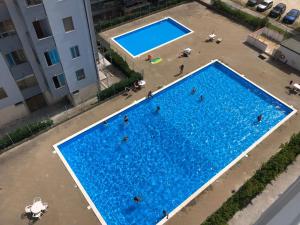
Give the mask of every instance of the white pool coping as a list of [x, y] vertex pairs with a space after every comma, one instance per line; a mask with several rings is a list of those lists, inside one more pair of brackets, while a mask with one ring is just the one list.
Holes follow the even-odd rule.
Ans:
[[[110, 39], [115, 43], [128, 54], [132, 57], [135, 58], [139, 57], [144, 54], [159, 48], [168, 44], [184, 37], [193, 33], [195, 32], [189, 28], [178, 21], [171, 17], [164, 17], [163, 19], [152, 22], [145, 25], [121, 34], [113, 37]], [[143, 29], [143, 28], [159, 22], [167, 19], [170, 19], [174, 21], [176, 23], [188, 30], [190, 32], [183, 35], [169, 41], [157, 46], [153, 48], [143, 52], [139, 54], [134, 56], [134, 55], [130, 53], [127, 49], [117, 42], [115, 39], [119, 37], [135, 31], [138, 30]]]
[[[257, 140], [249, 147], [244, 151], [235, 159], [207, 182], [191, 195], [177, 207], [169, 213], [169, 219], [175, 215], [179, 211], [183, 208], [195, 198], [210, 185], [250, 152], [253, 149], [266, 138], [275, 130], [294, 115], [297, 111], [293, 106], [289, 105], [283, 101], [273, 95], [258, 85], [251, 81], [243, 75], [239, 73], [217, 59], [215, 59], [201, 67], [200, 67], [177, 80], [165, 86], [159, 90], [153, 92], [153, 96], [154, 95], [166, 89], [174, 84], [179, 82], [184, 79], [192, 75], [196, 72], [216, 62], [218, 62], [227, 68], [253, 85], [269, 95], [293, 111], [287, 116], [270, 129], [270, 130]], [[84, 196], [102, 225], [107, 225], [107, 224], [89, 196], [71, 168], [60, 151], [58, 147], [61, 144], [86, 131], [109, 119], [148, 98], [145, 97], [138, 100], [116, 112], [93, 124], [79, 131], [57, 143], [53, 146], [55, 150], [58, 154], [60, 158]], [[168, 219], [164, 218], [156, 225], [163, 225]]]

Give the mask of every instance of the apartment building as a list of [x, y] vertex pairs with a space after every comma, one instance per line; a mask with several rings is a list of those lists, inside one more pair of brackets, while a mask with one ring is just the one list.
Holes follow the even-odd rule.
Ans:
[[27, 115], [34, 111], [67, 97], [75, 105], [91, 97], [95, 96], [98, 88], [98, 76], [96, 62], [98, 56], [92, 18], [90, 0], [0, 0], [0, 125], [4, 124], [16, 119]]
[[141, 8], [145, 7], [149, 5], [150, 5], [150, 1], [146, 0], [91, 0], [91, 4], [93, 17], [96, 23], [99, 20], [108, 20], [137, 11]]

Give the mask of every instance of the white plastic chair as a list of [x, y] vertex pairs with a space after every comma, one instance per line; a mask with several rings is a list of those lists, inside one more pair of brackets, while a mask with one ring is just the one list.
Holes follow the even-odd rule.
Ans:
[[42, 201], [43, 200], [39, 197], [35, 197], [33, 200], [33, 203]]
[[43, 211], [47, 211], [48, 207], [48, 203], [46, 202], [44, 202], [43, 205]]
[[27, 214], [31, 213], [31, 206], [33, 205], [29, 205], [25, 207], [25, 213]]

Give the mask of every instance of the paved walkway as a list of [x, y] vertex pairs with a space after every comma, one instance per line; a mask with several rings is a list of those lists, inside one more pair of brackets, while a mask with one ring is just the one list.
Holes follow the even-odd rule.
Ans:
[[[279, 204], [280, 205], [276, 204], [276, 207], [257, 223], [256, 222], [261, 216], [265, 212], [267, 211], [270, 206], [273, 207], [272, 203], [273, 204], [299, 177], [300, 165], [300, 157], [298, 157], [295, 163], [289, 166], [287, 171], [281, 174], [272, 184], [268, 185], [264, 191], [252, 201], [252, 204], [248, 205], [245, 209], [236, 213], [234, 217], [230, 220], [229, 225], [240, 225], [242, 220], [244, 225], [266, 225], [269, 220], [280, 210], [276, 209], [282, 207], [286, 204], [285, 199], [282, 199]], [[278, 225], [288, 225], [288, 223], [278, 223]], [[297, 191], [289, 194], [297, 194], [298, 189], [294, 191]], [[297, 187], [299, 188], [300, 182], [298, 181]], [[297, 209], [299, 214], [299, 206]], [[288, 198], [290, 196], [285, 196]], [[292, 217], [292, 215], [289, 216]]]
[[300, 213], [299, 209], [300, 199], [300, 176], [279, 198], [262, 216], [255, 224], [256, 225], [283, 225], [281, 224], [290, 225], [299, 225], [300, 223]]
[[[154, 90], [173, 81], [178, 79], [178, 66], [184, 62], [185, 66], [184, 74], [190, 72], [214, 59], [218, 58], [267, 90], [296, 108], [300, 108], [300, 96], [290, 95], [285, 87], [290, 81], [300, 82], [300, 73], [272, 61], [264, 61], [259, 59], [256, 51], [243, 44], [250, 31], [241, 25], [236, 24], [224, 17], [208, 10], [196, 2], [192, 2], [150, 16], [108, 31], [103, 34], [106, 39], [120, 33], [168, 16], [172, 17], [194, 30], [194, 33], [151, 52], [152, 56], [160, 56], [163, 60], [160, 64], [152, 65], [144, 61], [145, 56], [135, 59], [126, 56], [130, 65], [145, 71], [146, 88], [136, 93], [132, 93], [128, 96], [118, 96], [46, 132], [41, 135], [14, 148], [0, 156], [0, 223], [6, 225], [22, 225], [28, 224], [27, 220], [21, 218], [25, 205], [30, 204], [34, 196], [40, 196], [45, 201], [49, 203], [49, 211], [35, 224], [46, 225], [96, 225], [100, 224], [93, 212], [87, 209], [88, 204], [79, 189], [75, 187], [75, 183], [57, 155], [52, 153], [53, 149], [52, 145], [126, 106], [136, 100], [145, 96], [150, 89]], [[277, 151], [281, 143], [287, 141], [292, 133], [300, 131], [300, 116], [296, 115], [274, 132], [251, 152], [248, 157], [242, 160], [181, 211], [169, 220], [167, 224], [180, 225], [199, 225], [204, 219], [218, 208], [231, 194], [231, 190], [237, 190], [254, 172], [264, 162]], [[212, 30], [223, 39], [221, 44], [204, 42]], [[193, 49], [192, 55], [188, 58], [178, 58], [179, 53], [187, 46]], [[125, 55], [122, 49], [117, 49], [121, 54]]]

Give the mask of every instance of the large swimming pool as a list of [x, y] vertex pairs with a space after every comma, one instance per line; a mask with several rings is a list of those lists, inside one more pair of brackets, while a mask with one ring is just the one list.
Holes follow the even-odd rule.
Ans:
[[172, 18], [168, 17], [163, 19], [147, 25], [112, 38], [113, 41], [117, 43], [120, 47], [133, 57], [139, 56], [164, 45], [183, 37], [191, 33], [191, 30]]
[[[194, 196], [231, 166], [265, 137], [294, 113], [293, 109], [271, 96], [218, 61], [215, 61], [196, 71], [179, 81], [157, 93], [151, 99], [146, 99], [106, 119], [107, 123], [100, 122], [59, 143], [55, 147], [62, 160], [92, 206], [100, 221], [104, 221], [109, 225], [154, 225], [162, 219], [164, 210], [173, 214], [187, 203]], [[136, 204], [133, 200], [135, 196], [140, 197], [142, 201]], [[258, 115], [262, 115], [262, 122], [257, 122]], [[128, 123], [124, 122], [124, 115], [128, 116]], [[129, 137], [127, 141], [123, 140], [125, 136]], [[191, 92], [195, 87], [195, 93]]]

